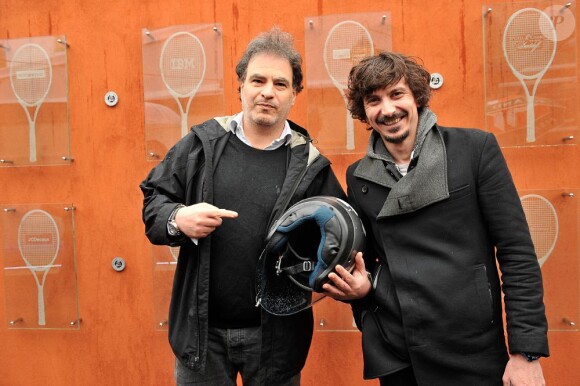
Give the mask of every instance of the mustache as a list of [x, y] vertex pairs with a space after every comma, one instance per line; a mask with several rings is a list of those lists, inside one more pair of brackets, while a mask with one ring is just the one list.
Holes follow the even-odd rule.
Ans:
[[382, 115], [377, 118], [377, 123], [380, 124], [384, 124], [390, 121], [396, 120], [405, 116], [407, 114], [401, 113], [396, 113], [390, 116]]
[[274, 108], [278, 108], [279, 107], [275, 104], [262, 100], [259, 100], [255, 102], [256, 107], [257, 106], [260, 105], [265, 106], [263, 105]]

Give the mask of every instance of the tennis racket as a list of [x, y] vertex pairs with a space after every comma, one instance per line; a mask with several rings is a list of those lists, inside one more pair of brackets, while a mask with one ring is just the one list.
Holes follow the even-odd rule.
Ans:
[[[505, 27], [503, 38], [503, 52], [506, 60], [515, 77], [519, 80], [525, 91], [527, 103], [527, 126], [526, 138], [527, 142], [535, 142], [535, 123], [534, 100], [538, 86], [542, 78], [552, 63], [556, 52], [557, 42], [556, 31], [552, 22], [547, 14], [535, 8], [524, 8], [511, 15]], [[530, 92], [527, 81], [533, 81], [533, 86]]]
[[[18, 230], [18, 245], [21, 256], [34, 277], [38, 290], [38, 325], [46, 325], [45, 318], [44, 286], [47, 275], [53, 264], [58, 254], [60, 242], [59, 231], [56, 223], [50, 214], [42, 210], [36, 210], [28, 211], [23, 217], [20, 222]], [[40, 280], [38, 276], [37, 271], [43, 275]]]
[[332, 27], [325, 41], [323, 53], [323, 60], [328, 74], [334, 85], [339, 91], [344, 101], [347, 108], [346, 115], [346, 149], [352, 151], [355, 147], [354, 134], [354, 125], [352, 116], [348, 108], [348, 101], [345, 91], [348, 86], [348, 78], [351, 68], [364, 58], [374, 53], [374, 47], [371, 35], [363, 25], [355, 21], [348, 20], [339, 23]]
[[547, 199], [542, 196], [534, 194], [530, 194], [520, 198], [524, 211], [540, 266], [543, 265], [551, 254], [556, 244], [559, 229], [558, 224], [558, 218], [554, 207]]
[[[29, 124], [29, 132], [30, 162], [36, 162], [37, 158], [36, 153], [36, 122], [40, 108], [46, 97], [50, 89], [52, 80], [52, 65], [49, 57], [47, 53], [42, 47], [37, 44], [30, 43], [20, 46], [12, 58], [10, 66], [10, 81], [12, 89], [19, 103], [23, 108], [26, 114]], [[29, 108], [32, 108], [32, 114]]]
[[[182, 137], [186, 135], [188, 131], [188, 113], [193, 98], [197, 92], [204, 79], [206, 67], [206, 58], [203, 46], [199, 39], [194, 35], [188, 32], [177, 32], [169, 37], [163, 45], [160, 57], [160, 69], [162, 80], [172, 97], [176, 100], [181, 116], [181, 133]], [[184, 109], [180, 98], [188, 98]]]
[[170, 253], [174, 260], [175, 261], [177, 262], [179, 254], [180, 248], [179, 246], [174, 247], [168, 246]]

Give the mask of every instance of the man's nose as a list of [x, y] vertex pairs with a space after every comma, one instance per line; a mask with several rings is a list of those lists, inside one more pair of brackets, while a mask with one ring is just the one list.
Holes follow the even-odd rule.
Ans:
[[396, 111], [397, 110], [395, 105], [392, 100], [388, 99], [389, 98], [384, 98], [381, 102], [381, 113], [386, 116], [392, 116]]
[[272, 82], [265, 82], [262, 88], [261, 93], [264, 97], [272, 97], [273, 95], [274, 86]]

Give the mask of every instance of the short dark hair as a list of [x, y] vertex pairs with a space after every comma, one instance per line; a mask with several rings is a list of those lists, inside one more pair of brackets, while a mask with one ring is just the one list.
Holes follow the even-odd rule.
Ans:
[[250, 42], [236, 67], [236, 71], [239, 81], [242, 82], [246, 79], [248, 65], [251, 59], [257, 54], [266, 53], [272, 54], [288, 60], [291, 66], [293, 74], [292, 85], [293, 89], [298, 93], [303, 89], [302, 80], [303, 82], [302, 63], [302, 58], [300, 54], [293, 45], [294, 40], [291, 34], [283, 31], [277, 27], [274, 27], [269, 31], [261, 33]]
[[365, 58], [352, 68], [349, 74], [348, 93], [348, 108], [354, 118], [358, 119], [363, 122], [367, 123], [367, 118], [364, 106], [364, 102], [366, 97], [375, 91], [382, 88], [394, 85], [404, 78], [412, 92], [416, 102], [419, 107], [427, 106], [431, 96], [430, 81], [430, 74], [422, 65], [418, 63], [418, 59], [401, 54], [390, 52], [381, 52], [380, 54]]

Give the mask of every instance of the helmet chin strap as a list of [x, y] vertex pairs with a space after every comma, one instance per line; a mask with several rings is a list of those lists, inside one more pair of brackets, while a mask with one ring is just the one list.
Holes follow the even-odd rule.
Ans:
[[[306, 290], [311, 291], [316, 278], [316, 273], [322, 271], [328, 267], [327, 263], [324, 261], [323, 256], [327, 241], [327, 226], [332, 219], [336, 217], [335, 212], [327, 207], [321, 206], [312, 213], [302, 217], [298, 217], [299, 219], [288, 225], [278, 227], [278, 232], [289, 233], [303, 224], [308, 221], [314, 221], [317, 225], [320, 231], [320, 241], [316, 252], [316, 256], [301, 256], [294, 250], [288, 241], [285, 252], [278, 256], [276, 263], [276, 271], [277, 275], [285, 274], [293, 283]], [[309, 276], [308, 285], [302, 284], [293, 276], [304, 272], [311, 272]], [[283, 260], [290, 257], [299, 260], [300, 262], [291, 266], [283, 267]]]
[[[278, 257], [276, 264], [276, 274], [279, 276], [283, 274], [287, 276], [292, 282], [301, 288], [308, 291], [312, 291], [312, 288], [301, 283], [293, 277], [294, 275], [305, 272], [310, 272], [314, 271], [314, 265], [312, 261], [306, 257], [301, 256], [294, 250], [290, 244], [288, 244], [286, 252]], [[286, 267], [282, 267], [282, 262], [288, 252], [292, 253], [293, 257], [294, 257], [302, 261], [301, 263], [292, 266]]]

